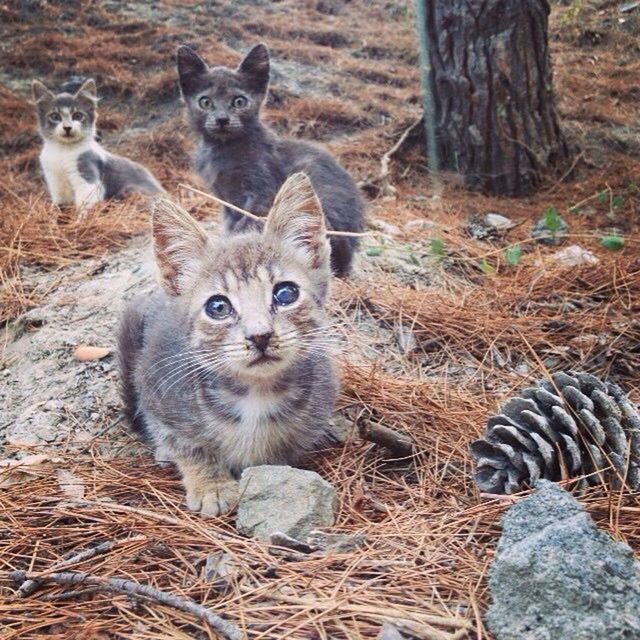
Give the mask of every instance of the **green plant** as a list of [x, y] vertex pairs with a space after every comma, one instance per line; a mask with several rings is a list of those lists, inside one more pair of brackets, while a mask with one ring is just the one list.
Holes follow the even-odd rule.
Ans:
[[522, 251], [520, 245], [513, 245], [504, 249], [503, 254], [505, 260], [507, 264], [511, 265], [515, 265], [519, 263], [521, 256]]
[[544, 226], [554, 235], [562, 226], [563, 220], [554, 207], [548, 207], [543, 213]]
[[369, 257], [375, 257], [380, 256], [382, 251], [380, 247], [374, 246], [368, 246], [366, 249], [366, 255]]
[[487, 275], [491, 275], [495, 272], [495, 268], [490, 264], [488, 262], [484, 257], [480, 263], [480, 267], [483, 272]]
[[431, 252], [435, 257], [441, 258], [445, 256], [444, 249], [444, 243], [442, 239], [438, 238], [432, 238], [430, 246], [431, 246]]
[[602, 236], [600, 239], [600, 244], [607, 249], [613, 251], [617, 251], [622, 249], [624, 245], [624, 238], [615, 232], [614, 233], [607, 235]]

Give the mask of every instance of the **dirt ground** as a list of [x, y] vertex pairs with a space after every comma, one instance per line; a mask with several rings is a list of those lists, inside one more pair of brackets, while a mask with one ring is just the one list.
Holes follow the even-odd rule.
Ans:
[[[107, 540], [118, 541], [109, 552], [73, 567], [99, 576], [122, 576], [194, 599], [236, 623], [251, 638], [375, 638], [384, 620], [393, 620], [419, 638], [491, 638], [481, 620], [488, 599], [485, 577], [499, 534], [499, 516], [507, 502], [480, 496], [473, 484], [467, 447], [500, 403], [522, 386], [555, 370], [580, 368], [620, 383], [636, 402], [640, 397], [640, 11], [620, 12], [621, 2], [587, 0], [553, 5], [550, 35], [558, 110], [577, 158], [570, 173], [552, 176], [536, 195], [514, 201], [468, 193], [449, 179], [435, 190], [419, 146], [405, 147], [391, 165], [395, 199], [381, 193], [380, 158], [421, 113], [411, 3], [355, 0], [131, 1], [0, 1], [0, 321], [0, 459], [23, 459], [25, 466], [0, 472], [0, 633], [2, 638], [215, 638], [204, 622], [156, 603], [87, 589], [70, 593], [52, 585], [20, 600], [6, 572], [17, 569], [45, 571], [64, 555]], [[360, 413], [411, 435], [419, 452], [413, 461], [392, 461], [384, 451], [349, 432], [344, 443], [322, 453], [309, 464], [337, 487], [340, 503], [335, 531], [363, 534], [366, 545], [354, 551], [327, 555], [284, 553], [236, 534], [232, 516], [208, 521], [187, 512], [176, 473], [154, 465], [150, 454], [130, 437], [120, 419], [114, 355], [83, 363], [73, 356], [78, 344], [114, 348], [114, 329], [124, 300], [154, 287], [147, 233], [148, 211], [140, 201], [106, 204], [80, 222], [70, 210], [57, 211], [49, 204], [37, 163], [38, 143], [28, 85], [36, 77], [55, 88], [74, 76], [96, 78], [101, 97], [99, 128], [105, 146], [148, 164], [168, 190], [216, 233], [217, 207], [178, 186], [198, 183], [190, 168], [191, 141], [178, 95], [173, 58], [178, 43], [192, 43], [211, 62], [235, 64], [244, 50], [257, 41], [267, 42], [273, 57], [273, 80], [265, 116], [278, 133], [324, 142], [362, 185], [367, 196], [371, 235], [362, 245], [354, 278], [334, 285], [331, 306], [343, 377], [340, 411], [343, 423]], [[595, 488], [581, 499], [602, 528], [640, 552], [637, 495]], [[561, 246], [547, 246], [529, 238], [531, 225], [552, 206], [569, 227]], [[482, 238], [469, 234], [470, 222], [490, 211], [507, 216], [515, 226]], [[556, 251], [577, 244], [597, 257], [598, 263], [568, 268], [557, 261]], [[233, 571], [213, 581], [203, 569], [208, 555], [225, 553]], [[612, 234], [625, 240], [617, 252], [603, 247], [602, 238]], [[509, 264], [504, 249], [521, 247], [518, 264]]]

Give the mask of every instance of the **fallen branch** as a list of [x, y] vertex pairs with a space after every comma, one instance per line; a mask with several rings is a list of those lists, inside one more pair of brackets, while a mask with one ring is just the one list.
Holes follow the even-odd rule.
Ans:
[[319, 548], [294, 538], [282, 532], [274, 532], [270, 537], [270, 541], [271, 545], [296, 551], [302, 554], [309, 554], [318, 550]]
[[[56, 562], [48, 571], [52, 571], [60, 569], [64, 567], [68, 567], [79, 562], [82, 562], [97, 555], [108, 551], [120, 544], [146, 540], [146, 536], [141, 535], [125, 539], [106, 541], [94, 547], [89, 548]], [[26, 580], [19, 588], [17, 594], [20, 597], [26, 597], [35, 591], [39, 585], [40, 575], [44, 576], [47, 573], [43, 573], [32, 579]]]
[[360, 437], [364, 440], [383, 446], [389, 450], [395, 457], [400, 458], [411, 457], [414, 453], [414, 446], [413, 442], [409, 436], [403, 433], [395, 431], [378, 423], [374, 423], [367, 419], [361, 419], [358, 426]]
[[9, 573], [9, 577], [16, 582], [23, 582], [27, 580], [35, 580], [39, 586], [50, 581], [57, 584], [74, 586], [81, 585], [94, 585], [106, 590], [125, 594], [136, 597], [142, 597], [190, 614], [207, 624], [224, 638], [228, 640], [242, 640], [246, 637], [236, 626], [222, 618], [205, 607], [196, 603], [190, 599], [161, 591], [150, 586], [141, 584], [132, 580], [117, 578], [104, 578], [81, 572], [68, 572], [52, 573], [45, 575], [34, 574], [23, 571], [14, 571]]
[[390, 167], [391, 161], [400, 150], [409, 136], [418, 126], [422, 125], [423, 119], [422, 114], [417, 120], [404, 130], [402, 134], [396, 142], [382, 157], [380, 163], [380, 171], [379, 178], [382, 184], [381, 191], [383, 196], [395, 196], [395, 187], [391, 184], [390, 175]]
[[[205, 198], [216, 202], [258, 222], [262, 223], [266, 223], [266, 217], [259, 216], [226, 201], [212, 194], [203, 191], [189, 185], [181, 183], [179, 186], [180, 187], [197, 194]], [[332, 236], [361, 237], [371, 236], [371, 234], [367, 232], [351, 232], [343, 231], [327, 230], [327, 235]]]

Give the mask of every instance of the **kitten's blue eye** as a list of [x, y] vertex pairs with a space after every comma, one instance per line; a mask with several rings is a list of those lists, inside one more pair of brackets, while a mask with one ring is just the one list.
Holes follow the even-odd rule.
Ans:
[[81, 112], [80, 112], [77, 111], [72, 114], [72, 119], [75, 121], [80, 121], [84, 120], [84, 114]]
[[201, 108], [207, 110], [212, 108], [213, 107], [213, 103], [211, 99], [207, 96], [203, 96], [199, 98], [198, 103]]
[[215, 295], [208, 299], [205, 305], [205, 311], [207, 315], [213, 319], [219, 320], [229, 317], [233, 312], [233, 307], [228, 298], [222, 295]]
[[273, 291], [273, 299], [276, 304], [282, 306], [286, 306], [295, 302], [299, 296], [299, 288], [294, 282], [283, 282], [275, 285]]
[[48, 118], [51, 122], [56, 123], [62, 122], [61, 121], [61, 115], [57, 112], [50, 112], [52, 113], [48, 114]]
[[242, 108], [246, 106], [248, 102], [247, 98], [243, 96], [237, 96], [233, 99], [232, 104], [234, 108]]

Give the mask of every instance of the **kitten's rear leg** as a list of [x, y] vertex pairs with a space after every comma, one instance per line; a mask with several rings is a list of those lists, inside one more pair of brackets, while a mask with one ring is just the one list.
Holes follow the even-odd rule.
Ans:
[[333, 273], [338, 277], [342, 278], [346, 277], [350, 274], [352, 265], [353, 254], [357, 246], [357, 240], [352, 237], [342, 236], [330, 236], [331, 254], [331, 265]]
[[230, 512], [237, 504], [239, 497], [239, 486], [237, 481], [233, 480], [228, 473], [215, 463], [210, 461], [203, 462], [177, 455], [175, 461], [181, 473], [186, 492], [186, 500], [188, 508], [194, 511], [200, 511], [203, 515], [216, 516]]

